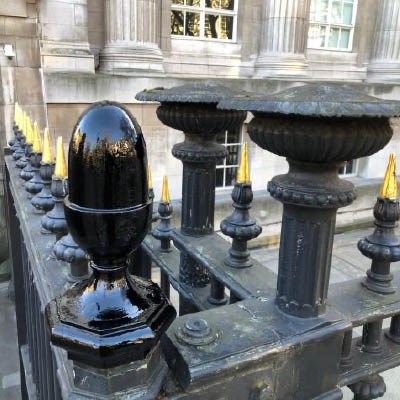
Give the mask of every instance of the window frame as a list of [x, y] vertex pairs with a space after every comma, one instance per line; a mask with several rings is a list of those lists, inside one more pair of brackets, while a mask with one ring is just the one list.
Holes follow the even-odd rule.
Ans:
[[220, 143], [225, 147], [234, 146], [240, 147], [239, 148], [237, 159], [237, 164], [227, 164], [227, 157], [224, 158], [223, 163], [216, 166], [216, 170], [221, 169], [223, 170], [223, 186], [216, 186], [216, 190], [223, 190], [233, 188], [234, 184], [226, 185], [226, 172], [227, 168], [238, 168], [240, 163], [241, 156], [243, 147], [244, 131], [244, 124], [242, 124], [240, 128], [239, 135], [239, 141], [230, 143], [227, 142], [228, 136], [228, 130], [225, 130], [225, 138], [224, 143]]
[[[328, 0], [327, 22], [311, 20], [311, 15], [309, 21], [308, 36], [312, 26], [326, 26], [325, 39], [325, 43], [329, 43], [330, 28], [344, 28], [350, 30], [348, 47], [344, 48], [324, 46], [313, 46], [309, 45], [309, 35], [307, 38], [307, 48], [312, 49], [343, 52], [353, 52], [353, 44], [355, 25], [357, 13], [358, 5], [358, 0], [353, 0], [353, 12], [352, 17], [351, 24], [337, 23], [329, 22], [332, 14], [332, 3], [336, 0]], [[341, 31], [340, 29], [339, 34], [338, 42], [340, 43]]]
[[359, 159], [355, 159], [353, 160], [349, 160], [353, 162], [352, 167], [352, 172], [348, 173], [346, 173], [346, 163], [344, 166], [344, 173], [342, 174], [339, 173], [339, 177], [344, 178], [349, 178], [356, 177], [358, 174], [358, 163]]
[[[171, 3], [171, 7], [170, 11], [179, 11], [196, 13], [200, 14], [200, 35], [198, 36], [178, 35], [171, 33], [171, 38], [181, 40], [196, 40], [217, 42], [228, 43], [237, 43], [237, 32], [238, 10], [238, 4], [240, 0], [234, 0], [234, 10], [215, 9], [209, 8], [205, 6], [205, 0], [200, 0], [200, 7], [176, 4]], [[205, 34], [205, 20], [206, 14], [229, 16], [233, 17], [232, 39], [225, 39], [206, 37]]]

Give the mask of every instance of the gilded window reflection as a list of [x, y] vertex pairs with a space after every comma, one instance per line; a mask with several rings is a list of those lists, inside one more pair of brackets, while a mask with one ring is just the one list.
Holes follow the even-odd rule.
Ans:
[[238, 0], [172, 0], [171, 21], [171, 35], [212, 39], [227, 40], [235, 40], [235, 27], [237, 15], [236, 9]]
[[222, 39], [232, 39], [233, 33], [233, 17], [224, 16], [220, 15], [216, 15], [206, 14], [205, 19], [205, 35], [206, 37]]
[[234, 10], [234, 0], [206, 0], [205, 3], [206, 7], [215, 9]]
[[199, 37], [200, 35], [200, 14], [191, 12], [181, 11], [177, 11], [173, 10], [171, 16], [171, 33], [175, 35], [179, 35]]

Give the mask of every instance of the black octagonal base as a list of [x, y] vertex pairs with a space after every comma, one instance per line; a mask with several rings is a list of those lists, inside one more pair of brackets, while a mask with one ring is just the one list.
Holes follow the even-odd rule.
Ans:
[[113, 279], [109, 280], [110, 272], [105, 273], [94, 267], [94, 273], [90, 278], [75, 285], [47, 306], [46, 312], [50, 327], [52, 343], [67, 350], [69, 358], [99, 368], [109, 368], [146, 358], [149, 352], [157, 343], [161, 334], [165, 331], [175, 318], [176, 312], [157, 285], [147, 280], [131, 276], [125, 272], [125, 267], [113, 272]]

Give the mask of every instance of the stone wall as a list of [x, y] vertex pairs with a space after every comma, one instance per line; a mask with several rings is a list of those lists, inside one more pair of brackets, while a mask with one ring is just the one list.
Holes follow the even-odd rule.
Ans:
[[[2, 149], [12, 135], [12, 124], [14, 112], [14, 105], [17, 100], [22, 108], [27, 111], [33, 120], [37, 120], [41, 127], [46, 126], [46, 114], [43, 93], [38, 32], [37, 16], [38, 12], [36, 0], [0, 1], [0, 59], [0, 145]], [[2, 189], [2, 179], [3, 157], [1, 151], [0, 160], [0, 183], [1, 187], [0, 194], [0, 263], [7, 257], [8, 248], [5, 221], [4, 196]], [[15, 56], [10, 58], [4, 56], [3, 43], [12, 45]]]

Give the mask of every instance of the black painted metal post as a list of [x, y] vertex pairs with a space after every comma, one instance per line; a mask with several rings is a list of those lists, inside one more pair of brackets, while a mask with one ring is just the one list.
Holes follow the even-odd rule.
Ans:
[[383, 322], [381, 318], [379, 320], [368, 323], [363, 326], [363, 331], [361, 343], [361, 350], [368, 353], [379, 354], [382, 350], [381, 339], [382, 341], [382, 324]]
[[[39, 171], [43, 184], [41, 191], [36, 194], [31, 200], [31, 203], [39, 213], [45, 213], [51, 210], [54, 206], [54, 202], [53, 197], [51, 192], [52, 176], [54, 172], [55, 165], [52, 146], [48, 129], [46, 127], [44, 134], [43, 150], [41, 163]], [[46, 232], [42, 229], [42, 233], [49, 233], [51, 232]]]
[[31, 142], [27, 142], [25, 148], [25, 154], [27, 161], [26, 165], [20, 172], [20, 178], [24, 180], [24, 181], [28, 181], [33, 178], [35, 170], [32, 165], [31, 162], [32, 148], [32, 144]]
[[397, 316], [392, 317], [389, 331], [385, 333], [386, 337], [393, 341], [394, 342], [400, 344], [400, 315], [395, 315]]
[[[136, 99], [144, 101], [154, 101], [161, 102], [161, 106], [157, 110], [157, 117], [166, 125], [184, 132], [185, 136], [184, 142], [175, 144], [172, 151], [173, 156], [182, 161], [183, 168], [181, 227], [181, 232], [186, 235], [201, 236], [212, 233], [214, 229], [215, 187], [215, 177], [216, 165], [224, 159], [227, 153], [225, 147], [215, 142], [217, 134], [226, 130], [240, 126], [244, 121], [246, 113], [238, 111], [225, 111], [217, 110], [216, 106], [219, 101], [236, 93], [220, 85], [190, 84], [166, 90], [158, 89], [137, 93]], [[182, 284], [194, 287], [203, 287], [210, 283], [210, 276], [207, 270], [183, 251], [180, 262], [180, 280]], [[180, 297], [180, 315], [198, 311], [187, 298]]]
[[281, 156], [287, 157], [289, 173], [274, 177], [267, 186], [271, 196], [283, 203], [283, 212], [276, 302], [279, 308], [286, 313], [304, 318], [318, 316], [326, 311], [336, 213], [339, 208], [351, 204], [356, 196], [354, 185], [338, 178], [338, 170], [344, 161], [372, 154], [384, 146], [390, 139], [393, 133], [389, 123], [389, 117], [393, 111], [389, 108], [383, 116], [380, 107], [370, 107], [375, 99], [352, 89], [331, 85], [308, 85], [289, 89], [266, 98], [234, 98], [220, 102], [219, 108], [253, 111], [255, 117], [248, 126], [250, 138], [261, 147]]
[[375, 223], [376, 227], [373, 234], [359, 241], [358, 246], [361, 253], [372, 260], [371, 267], [367, 272], [367, 277], [363, 283], [363, 286], [372, 291], [383, 294], [395, 293], [395, 289], [391, 283], [393, 277], [390, 271], [390, 263], [400, 260], [400, 239], [395, 233], [395, 229], [400, 216], [400, 206], [397, 189], [396, 164], [395, 154], [391, 154], [382, 189], [380, 195], [377, 199], [374, 210]]
[[262, 230], [261, 226], [251, 217], [249, 212], [253, 198], [252, 186], [250, 179], [248, 155], [248, 146], [246, 142], [243, 147], [240, 165], [238, 171], [237, 177], [232, 194], [234, 212], [227, 218], [222, 221], [220, 225], [222, 233], [232, 238], [232, 246], [229, 250], [229, 254], [224, 260], [225, 264], [233, 268], [246, 268], [251, 267], [250, 253], [247, 248], [247, 242], [261, 234]]
[[[198, 236], [206, 235], [214, 231], [215, 189], [215, 174], [217, 162], [223, 160], [226, 151], [224, 147], [213, 142], [216, 133], [208, 135], [205, 132], [202, 136], [186, 133], [184, 142], [174, 146], [173, 155], [182, 161], [183, 167], [181, 229], [182, 233], [187, 235]], [[205, 287], [210, 281], [210, 276], [207, 270], [185, 253], [181, 253], [180, 268], [180, 281], [187, 285], [195, 287]], [[180, 298], [180, 316], [197, 311], [186, 299]], [[161, 121], [164, 115], [163, 105], [157, 110]], [[195, 105], [191, 112], [195, 112]]]
[[[63, 294], [48, 304], [46, 310], [53, 344], [65, 348], [70, 359], [74, 360], [75, 384], [80, 391], [89, 391], [101, 397], [107, 397], [116, 392], [129, 389], [132, 397], [155, 398], [160, 389], [166, 369], [161, 358], [158, 341], [175, 317], [175, 311], [157, 285], [147, 280], [130, 275], [127, 270], [129, 254], [138, 247], [145, 236], [152, 216], [148, 193], [146, 148], [140, 126], [129, 112], [115, 102], [96, 103], [81, 116], [74, 130], [69, 149], [69, 194], [65, 200], [65, 215], [71, 234], [78, 244], [88, 253], [93, 274], [88, 279], [74, 285]], [[153, 380], [153, 375], [161, 378]], [[88, 156], [91, 163], [86, 162]]]
[[28, 198], [31, 198], [42, 190], [43, 186], [43, 181], [40, 175], [40, 171], [42, 156], [42, 148], [40, 134], [38, 130], [35, 130], [33, 136], [32, 152], [30, 157], [30, 161], [32, 168], [33, 176], [30, 180], [25, 183], [25, 188], [28, 193]]
[[350, 369], [353, 363], [353, 359], [351, 354], [352, 346], [352, 330], [348, 331], [344, 334], [342, 349], [342, 352], [340, 365], [342, 370], [345, 370]]
[[[160, 201], [158, 207], [158, 213], [160, 221], [159, 225], [152, 231], [152, 235], [156, 238], [160, 240], [160, 250], [167, 253], [171, 251], [171, 241], [170, 237], [172, 229], [171, 221], [173, 210], [172, 203], [171, 205], [167, 176], [164, 176], [163, 180], [162, 193]], [[161, 287], [165, 295], [170, 299], [170, 283], [168, 275], [165, 272], [161, 270]]]
[[[32, 152], [33, 134], [33, 130], [31, 120], [28, 116], [25, 119], [23, 137], [20, 143], [21, 150], [24, 151], [23, 155], [17, 160], [16, 165], [17, 168], [23, 169], [27, 168], [28, 172], [30, 168], [29, 165], [30, 156]], [[37, 122], [34, 122], [35, 129], [38, 129]]]
[[211, 277], [211, 280], [210, 295], [208, 298], [208, 302], [214, 305], [218, 306], [223, 305], [227, 303], [227, 298], [225, 295], [225, 286], [221, 281], [214, 277]]

